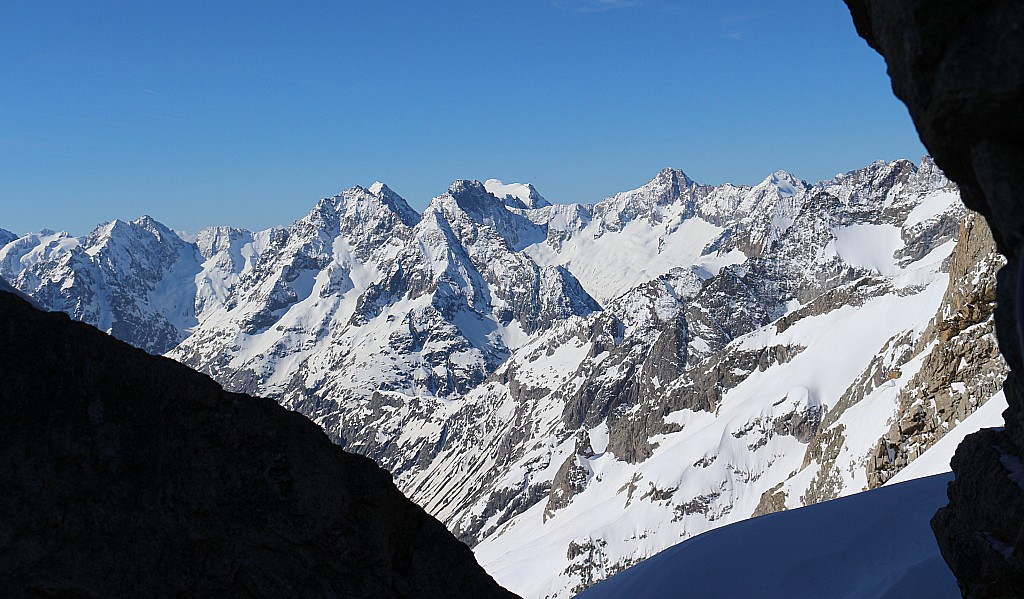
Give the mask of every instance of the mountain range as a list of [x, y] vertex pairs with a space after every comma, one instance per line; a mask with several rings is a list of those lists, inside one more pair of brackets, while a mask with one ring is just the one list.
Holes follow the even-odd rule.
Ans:
[[730, 523], [882, 486], [998, 392], [1006, 372], [993, 335], [995, 271], [1002, 264], [984, 221], [965, 211], [956, 188], [927, 156], [917, 166], [905, 160], [875, 163], [812, 185], [780, 170], [753, 186], [698, 184], [680, 171], [666, 168], [645, 185], [594, 204], [550, 204], [530, 185], [459, 180], [419, 213], [385, 185], [358, 186], [319, 201], [307, 215], [289, 226], [254, 232], [227, 227], [209, 228], [187, 239], [149, 217], [105, 223], [83, 238], [49, 230], [20, 236], [0, 229], [0, 276], [47, 309], [61, 311], [154, 354], [166, 355], [213, 377], [231, 391], [267, 396], [312, 418], [339, 446], [372, 458], [392, 473], [399, 488], [467, 543], [500, 584], [527, 597], [567, 597], [688, 537]]

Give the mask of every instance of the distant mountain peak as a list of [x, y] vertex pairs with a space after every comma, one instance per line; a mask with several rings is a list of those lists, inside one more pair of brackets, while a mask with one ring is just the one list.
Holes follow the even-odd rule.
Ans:
[[420, 216], [403, 198], [392, 190], [384, 183], [377, 181], [367, 188], [356, 185], [332, 197], [322, 199], [310, 214], [321, 214], [320, 218], [328, 222], [334, 219], [322, 213], [326, 208], [336, 216], [344, 215], [350, 220], [359, 220], [367, 218], [376, 218], [370, 214], [381, 215], [383, 210], [392, 213], [406, 226], [413, 227], [419, 220]]
[[695, 182], [687, 176], [685, 172], [679, 169], [668, 167], [664, 167], [650, 183], [661, 182], [670, 182], [677, 183], [682, 187], [689, 187], [695, 184]]
[[787, 171], [779, 170], [770, 175], [764, 180], [763, 184], [770, 185], [778, 189], [780, 195], [784, 197], [789, 197], [795, 195], [809, 186], [805, 181], [799, 179]]
[[148, 215], [143, 215], [130, 223], [154, 235], [157, 239], [162, 240], [166, 238], [176, 239], [181, 240], [180, 236], [168, 227], [163, 224], [152, 217]]
[[551, 205], [536, 189], [532, 184], [514, 183], [506, 184], [498, 179], [489, 179], [484, 182], [485, 189], [496, 197], [504, 201], [507, 206], [520, 209], [533, 209], [546, 207]]
[[[862, 487], [901, 466], [917, 440], [894, 453], [879, 432], [919, 382], [944, 389], [944, 414], [963, 414], [1004, 378], [994, 365], [975, 383], [946, 380], [945, 369], [928, 374], [921, 351], [943, 332], [928, 324], [935, 315], [955, 313], [965, 297], [983, 297], [996, 265], [948, 256], [984, 256], [983, 247], [953, 250], [963, 214], [953, 186], [936, 170], [882, 161], [813, 186], [782, 170], [751, 185], [696, 184], [680, 169], [653, 170], [641, 185], [593, 204], [560, 204], [533, 211], [526, 202], [536, 190], [530, 184], [460, 179], [433, 199], [420, 218], [383, 182], [342, 191], [290, 226], [250, 234], [234, 229], [207, 230], [197, 238], [198, 253], [170, 252], [145, 232], [78, 241], [34, 235], [0, 248], [0, 274], [51, 309], [62, 309], [126, 339], [160, 351], [177, 342], [170, 356], [203, 369], [237, 390], [268, 396], [313, 417], [339, 442], [388, 466], [403, 489], [444, 520], [489, 563], [506, 565], [530, 596], [564, 596], [685, 536], [758, 513], [793, 507]], [[965, 356], [989, 356], [995, 340], [974, 320], [965, 321], [961, 339], [934, 347], [954, 347]], [[835, 438], [851, 448], [804, 467], [805, 455], [822, 455]], [[952, 282], [977, 281], [977, 290], [941, 294]], [[887, 409], [838, 413], [863, 399]], [[598, 507], [611, 499], [623, 508], [611, 516]], [[694, 426], [711, 431], [690, 438]]]
[[481, 196], [490, 195], [485, 186], [478, 180], [464, 179], [457, 179], [451, 183], [447, 192], [453, 195], [464, 194], [471, 194]]
[[[497, 210], [504, 211], [504, 202], [486, 189], [484, 185], [478, 180], [472, 180], [458, 179], [451, 184], [446, 195], [453, 199], [458, 208], [472, 215], [479, 214], [489, 214]], [[444, 195], [436, 199], [444, 198]]]

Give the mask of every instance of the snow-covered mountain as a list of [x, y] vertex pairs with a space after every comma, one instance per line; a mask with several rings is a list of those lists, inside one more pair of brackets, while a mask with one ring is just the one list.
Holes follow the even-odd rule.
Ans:
[[101, 225], [85, 238], [77, 238], [47, 230], [9, 241], [0, 253], [0, 275], [49, 309], [66, 312], [74, 318], [92, 324], [116, 337], [153, 353], [164, 353], [174, 348], [197, 323], [195, 287], [190, 280], [200, 267], [200, 255], [196, 248], [150, 217], [143, 217], [131, 223], [117, 220]]
[[0, 275], [47, 307], [62, 310], [155, 353], [164, 353], [212, 375], [230, 389], [269, 396], [312, 417], [346, 448], [371, 456], [394, 473], [398, 486], [466, 541], [501, 584], [526, 596], [567, 596], [692, 535], [755, 515], [810, 504], [884, 484], [996, 392], [1005, 370], [992, 334], [994, 272], [1000, 263], [983, 222], [966, 214], [954, 187], [928, 159], [879, 163], [812, 185], [780, 170], [754, 186], [697, 184], [679, 170], [665, 169], [646, 185], [595, 204], [551, 205], [530, 185], [457, 181], [419, 214], [380, 182], [319, 201], [310, 213], [290, 226], [255, 233], [226, 227], [201, 231], [190, 244], [146, 216], [132, 223], [115, 221], [80, 239], [47, 231], [9, 239], [0, 250]]
[[946, 487], [952, 476], [949, 463], [957, 446], [967, 434], [1004, 425], [1002, 413], [1008, 406], [1002, 390], [908, 466], [878, 489], [723, 527], [684, 541], [584, 592], [580, 599], [629, 596], [638, 599], [674, 596], [680, 588], [703, 598], [773, 598], [866, 597], [900, 599], [907, 597], [959, 598], [961, 594], [956, 580], [940, 554], [929, 523], [938, 508], [947, 503]]

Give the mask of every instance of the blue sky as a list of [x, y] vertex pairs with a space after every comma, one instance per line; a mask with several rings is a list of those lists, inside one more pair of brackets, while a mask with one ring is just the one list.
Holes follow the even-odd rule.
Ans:
[[919, 158], [924, 152], [904, 107], [892, 97], [883, 61], [858, 38], [842, 1], [608, 0], [249, 2], [56, 2], [15, 0], [0, 3], [0, 227], [21, 233], [46, 227], [84, 234], [101, 221], [149, 214], [171, 227], [192, 231], [208, 225], [230, 224], [255, 229], [287, 224], [306, 213], [318, 199], [356, 184], [384, 181], [419, 210], [458, 177], [534, 183], [551, 201], [593, 201], [642, 184], [666, 166], [677, 167], [701, 183], [755, 183], [780, 168], [808, 180], [820, 180], [878, 159]]

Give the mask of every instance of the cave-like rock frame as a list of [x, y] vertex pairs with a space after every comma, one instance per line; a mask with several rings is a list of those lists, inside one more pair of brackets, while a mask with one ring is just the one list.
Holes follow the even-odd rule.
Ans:
[[885, 58], [895, 94], [907, 105], [922, 140], [938, 165], [960, 186], [965, 203], [987, 218], [998, 246], [1009, 262], [998, 274], [996, 325], [1000, 347], [1011, 369], [1004, 386], [1008, 404], [1003, 430], [984, 430], [965, 439], [951, 463], [956, 476], [948, 491], [950, 503], [936, 514], [931, 524], [944, 556], [966, 597], [1024, 597], [1024, 369], [1021, 328], [1024, 309], [1024, 271], [1020, 270], [1024, 245], [1024, 4], [1018, 0], [845, 0], [859, 34]]

